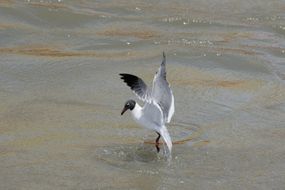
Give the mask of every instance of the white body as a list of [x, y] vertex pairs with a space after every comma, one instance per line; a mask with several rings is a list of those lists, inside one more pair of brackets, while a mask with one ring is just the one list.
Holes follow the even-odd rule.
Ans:
[[169, 134], [166, 127], [165, 126], [165, 122], [163, 118], [163, 113], [160, 107], [155, 101], [151, 101], [150, 103], [145, 103], [144, 107], [142, 107], [137, 103], [136, 103], [134, 108], [131, 112], [132, 115], [134, 120], [140, 125], [148, 129], [154, 130], [161, 134], [162, 137], [164, 141], [165, 141], [169, 151], [171, 153], [172, 146], [172, 142]]

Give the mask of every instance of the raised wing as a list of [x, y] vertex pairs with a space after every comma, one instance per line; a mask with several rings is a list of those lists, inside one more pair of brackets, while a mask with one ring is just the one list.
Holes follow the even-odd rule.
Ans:
[[121, 78], [141, 100], [148, 102], [150, 102], [150, 93], [147, 86], [142, 79], [134, 75], [129, 74], [125, 73], [121, 73]]
[[152, 97], [158, 104], [160, 106], [163, 113], [164, 121], [168, 123], [170, 122], [175, 110], [174, 105], [174, 97], [171, 89], [170, 88], [169, 84], [166, 79], [166, 65], [165, 67], [166, 60], [164, 52], [163, 53], [163, 60], [159, 69], [154, 78], [153, 83], [152, 93]]

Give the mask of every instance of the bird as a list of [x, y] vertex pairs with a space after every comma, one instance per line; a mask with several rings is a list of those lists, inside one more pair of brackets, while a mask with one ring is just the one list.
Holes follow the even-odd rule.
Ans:
[[121, 79], [130, 87], [132, 91], [138, 98], [144, 102], [144, 106], [141, 106], [135, 101], [131, 99], [126, 102], [121, 112], [121, 116], [128, 110], [130, 110], [132, 116], [135, 121], [140, 125], [148, 129], [152, 130], [156, 132], [158, 136], [155, 141], [156, 151], [157, 149], [158, 154], [160, 150], [159, 145], [159, 140], [161, 136], [166, 144], [169, 152], [171, 154], [172, 147], [172, 143], [171, 138], [165, 124], [170, 123], [175, 111], [174, 100], [174, 96], [169, 84], [166, 78], [166, 57], [163, 51], [163, 58], [160, 66], [157, 72], [155, 73], [152, 85], [152, 88], [148, 87], [142, 79], [137, 76], [130, 74], [124, 73], [120, 73]]

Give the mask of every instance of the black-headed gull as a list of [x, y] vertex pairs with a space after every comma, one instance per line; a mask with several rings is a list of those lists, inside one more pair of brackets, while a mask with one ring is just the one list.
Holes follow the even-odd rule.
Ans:
[[159, 68], [154, 77], [152, 89], [148, 88], [144, 81], [140, 78], [134, 75], [123, 73], [120, 74], [123, 80], [139, 98], [145, 103], [143, 107], [133, 100], [128, 100], [125, 104], [121, 114], [122, 115], [129, 109], [135, 121], [139, 124], [144, 127], [155, 131], [159, 135], [156, 139], [156, 143], [157, 153], [160, 150], [159, 145], [159, 140], [161, 135], [166, 144], [170, 154], [172, 147], [172, 141], [165, 124], [170, 122], [175, 110], [174, 105], [174, 97], [169, 85], [166, 79], [166, 65], [165, 67], [166, 59], [163, 51], [163, 60]]

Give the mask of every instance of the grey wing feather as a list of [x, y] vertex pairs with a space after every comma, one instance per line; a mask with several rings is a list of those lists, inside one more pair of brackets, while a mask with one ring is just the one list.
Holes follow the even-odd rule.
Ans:
[[146, 102], [143, 108], [143, 113], [145, 118], [148, 118], [148, 120], [155, 124], [157, 128], [156, 129], [157, 132], [159, 128], [163, 123], [163, 113], [160, 107], [156, 102], [152, 100], [148, 103], [149, 102]]
[[163, 52], [163, 60], [159, 69], [154, 78], [153, 83], [152, 93], [152, 97], [158, 104], [161, 108], [163, 113], [164, 119], [165, 122], [169, 123], [174, 113], [174, 97], [171, 89], [170, 88], [169, 84], [166, 79], [166, 69], [165, 64], [166, 62], [165, 55]]
[[121, 78], [131, 89], [141, 100], [149, 102], [150, 100], [150, 93], [147, 86], [142, 79], [134, 75], [129, 74], [125, 73], [121, 73]]

